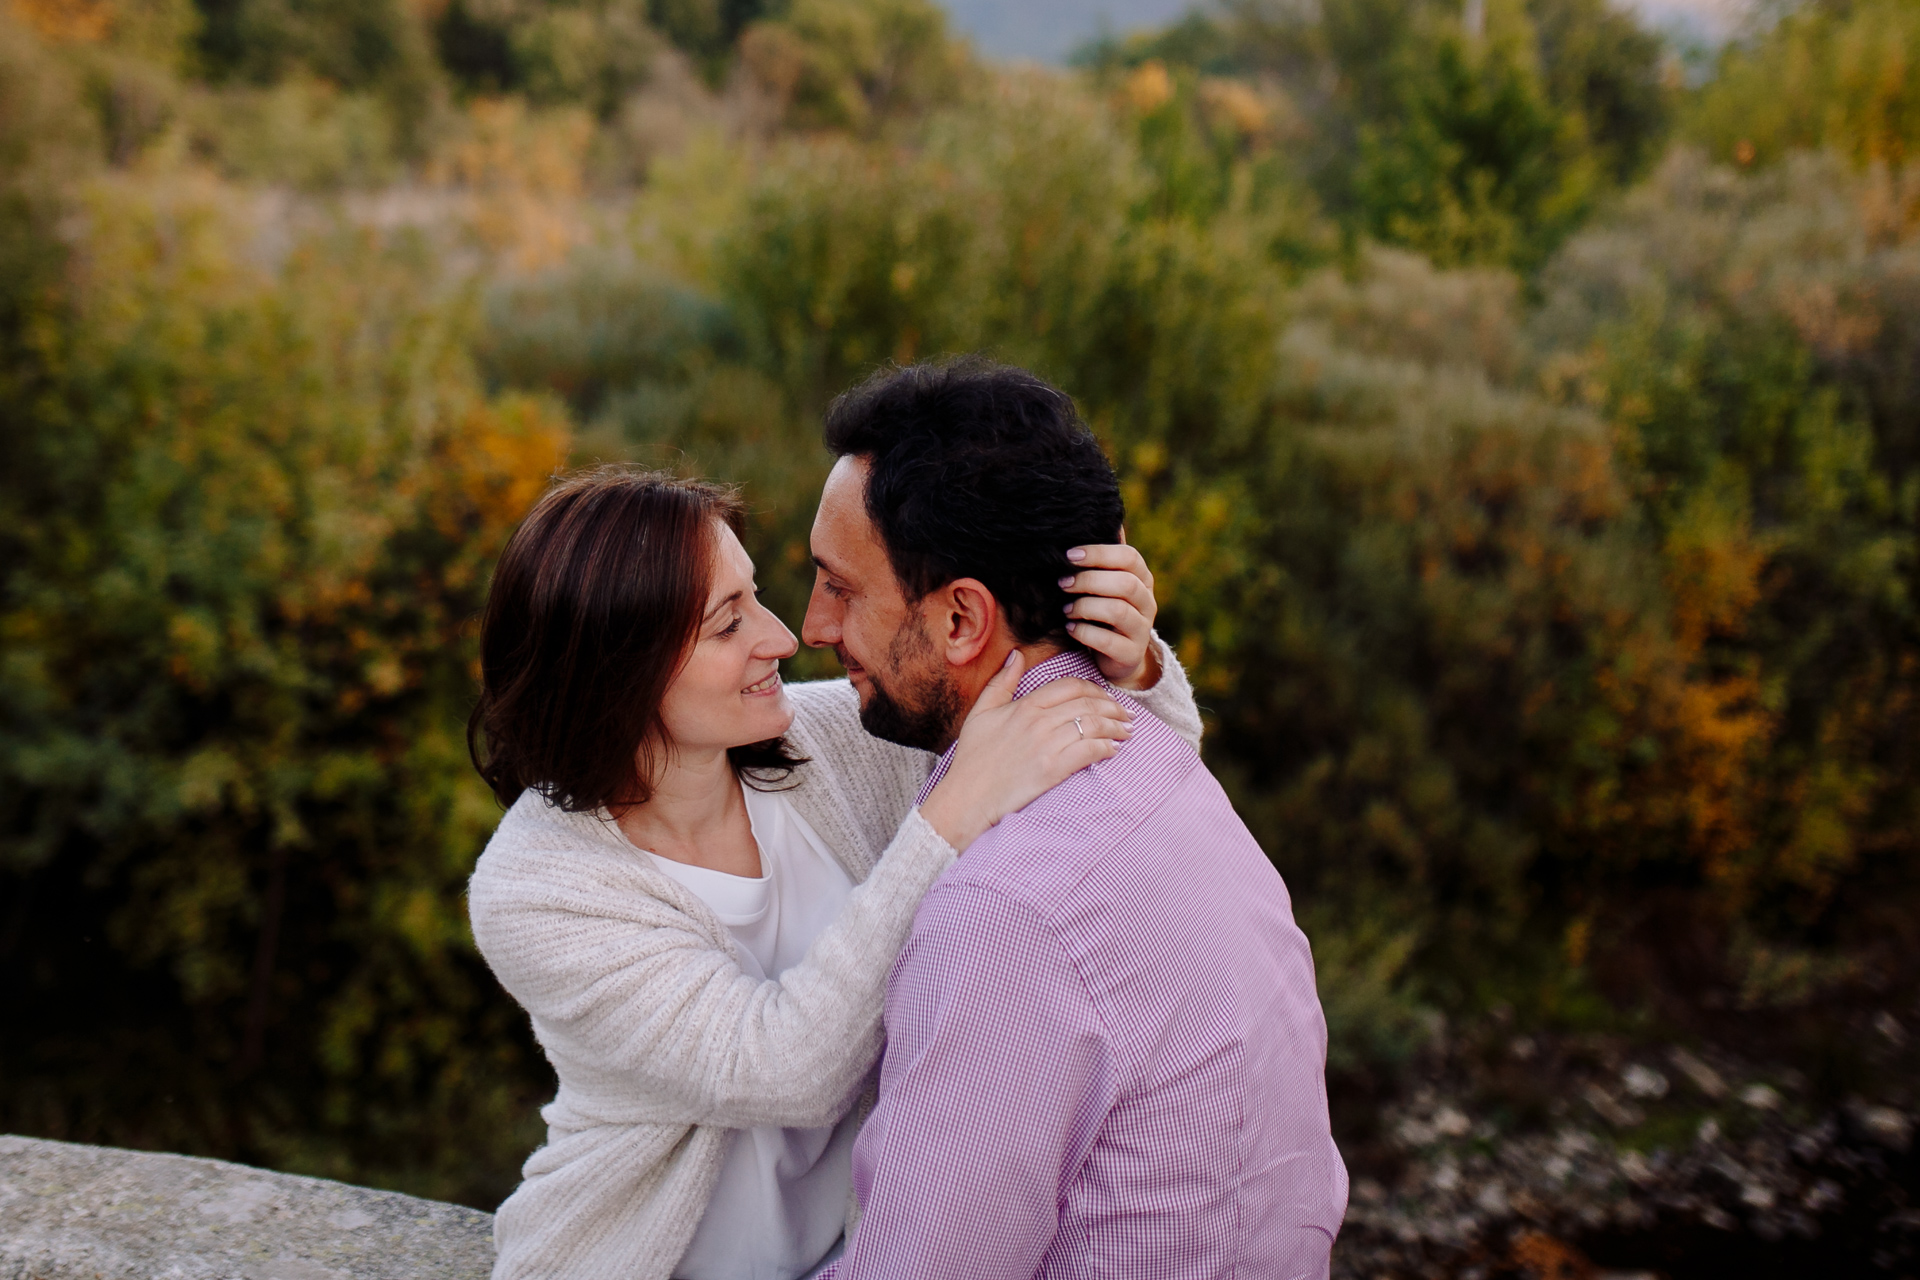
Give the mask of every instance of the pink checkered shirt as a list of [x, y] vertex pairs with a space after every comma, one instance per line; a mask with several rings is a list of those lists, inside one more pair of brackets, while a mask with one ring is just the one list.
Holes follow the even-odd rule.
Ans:
[[[854, 1182], [864, 1215], [844, 1258], [824, 1274], [842, 1280], [1070, 1278], [1290, 1280], [1324, 1276], [1347, 1199], [1347, 1173], [1330, 1134], [1324, 1075], [1326, 1037], [1307, 940], [1293, 922], [1287, 889], [1196, 754], [1164, 724], [1138, 707], [1135, 734], [1114, 758], [1078, 774], [982, 836], [927, 894], [890, 979], [879, 1102], [854, 1147]], [[1020, 681], [1019, 694], [1061, 675], [1100, 679], [1090, 659], [1070, 652], [1037, 665]]]

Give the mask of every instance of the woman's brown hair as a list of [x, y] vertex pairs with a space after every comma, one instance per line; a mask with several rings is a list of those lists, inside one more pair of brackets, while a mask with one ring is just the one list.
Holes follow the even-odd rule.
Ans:
[[[473, 763], [504, 806], [531, 788], [572, 813], [647, 801], [665, 743], [660, 707], [705, 614], [713, 567], [715, 521], [740, 533], [744, 517], [738, 498], [721, 486], [633, 468], [604, 467], [559, 481], [512, 535], [494, 571], [481, 626], [481, 696], [467, 727]], [[779, 778], [801, 762], [780, 738], [729, 751], [736, 771]]]

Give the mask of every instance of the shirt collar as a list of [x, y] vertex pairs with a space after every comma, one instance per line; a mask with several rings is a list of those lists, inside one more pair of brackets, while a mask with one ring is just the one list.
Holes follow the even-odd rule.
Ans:
[[[1072, 649], [1056, 654], [1025, 671], [1016, 686], [1014, 697], [1018, 698], [1051, 681], [1067, 677], [1079, 677], [1103, 685], [1107, 684], [1094, 661], [1084, 650]], [[957, 740], [941, 756], [915, 801], [916, 807], [923, 803], [949, 770], [957, 745]]]

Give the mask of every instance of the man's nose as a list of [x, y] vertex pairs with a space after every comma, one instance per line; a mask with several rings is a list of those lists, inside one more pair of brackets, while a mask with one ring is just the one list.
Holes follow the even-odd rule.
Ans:
[[800, 637], [808, 646], [818, 648], [837, 645], [841, 639], [840, 622], [837, 611], [817, 585], [810, 595]]

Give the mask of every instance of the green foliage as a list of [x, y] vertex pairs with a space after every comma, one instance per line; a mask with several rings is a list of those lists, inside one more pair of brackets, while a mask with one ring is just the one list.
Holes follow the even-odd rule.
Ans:
[[1529, 11], [1539, 43], [1539, 60], [1548, 100], [1577, 120], [1577, 130], [1591, 149], [1594, 162], [1608, 180], [1623, 187], [1645, 174], [1664, 145], [1675, 104], [1674, 66], [1657, 37], [1638, 25], [1628, 13], [1599, 0], [1535, 0]]
[[427, 52], [421, 29], [410, 6], [398, 0], [341, 0], [328, 4], [292, 5], [265, 0], [198, 0], [202, 16], [197, 43], [207, 71], [215, 79], [231, 77], [267, 83], [298, 67], [343, 85], [362, 87], [396, 76], [417, 76]]
[[680, 48], [709, 59], [723, 59], [739, 35], [754, 22], [780, 6], [770, 0], [648, 0], [648, 19]]
[[740, 48], [744, 65], [779, 102], [786, 122], [796, 128], [865, 131], [887, 120], [950, 102], [957, 94], [965, 66], [963, 51], [946, 38], [944, 14], [931, 0], [791, 0], [778, 19], [761, 22], [748, 30]]
[[304, 235], [268, 266], [235, 251], [271, 229], [204, 179], [103, 177], [77, 190], [64, 223], [85, 230], [60, 289], [36, 297], [5, 351], [19, 384], [0, 499], [9, 546], [0, 598], [0, 874], [7, 1019], [32, 1031], [0, 1049], [8, 1130], [202, 1152], [488, 1202], [523, 1146], [539, 1073], [522, 1021], [499, 998], [466, 933], [461, 886], [495, 813], [467, 766], [462, 729], [472, 683], [472, 631], [491, 555], [562, 452], [562, 427], [535, 401], [485, 399], [468, 366], [460, 309], [418, 255], [341, 228]]
[[[509, 1187], [551, 1078], [466, 938], [459, 887], [495, 816], [462, 754], [476, 613], [491, 558], [556, 461], [628, 457], [743, 484], [768, 602], [791, 621], [803, 612], [824, 403], [879, 364], [984, 349], [1069, 388], [1112, 454], [1174, 638], [1209, 711], [1208, 759], [1287, 881], [1314, 941], [1344, 1117], [1391, 1085], [1440, 1018], [1507, 1006], [1524, 1024], [1719, 1019], [1792, 1054], [1785, 1030], [1920, 979], [1904, 941], [1920, 916], [1920, 402], [1920, 199], [1902, 161], [1908, 6], [1809, 9], [1731, 52], [1689, 125], [1748, 175], [1677, 150], [1646, 180], [1674, 100], [1658, 42], [1599, 0], [1458, 7], [1440, 0], [1333, 0], [1315, 12], [1250, 0], [1100, 50], [1073, 76], [974, 63], [924, 0], [552, 0], [228, 2], [18, 0], [0, 35], [0, 950], [9, 970], [0, 1122], [23, 1132], [205, 1152], [488, 1203]], [[829, 657], [803, 652], [793, 675], [832, 674]]]
[[1324, 203], [1352, 233], [1416, 249], [1442, 263], [1492, 263], [1532, 269], [1583, 219], [1607, 189], [1636, 179], [1655, 155], [1666, 129], [1670, 98], [1659, 41], [1601, 0], [1539, 0], [1459, 6], [1434, 0], [1341, 0], [1313, 8], [1245, 0], [1216, 18], [1197, 10], [1164, 33], [1093, 47], [1082, 58], [1096, 68], [1138, 67], [1155, 60], [1218, 75], [1270, 80], [1283, 87], [1312, 123], [1301, 156]]
[[1746, 164], [1777, 161], [1795, 149], [1831, 148], [1859, 164], [1902, 165], [1920, 149], [1920, 7], [1907, 0], [1862, 0], [1844, 3], [1810, 3], [1795, 9], [1758, 37], [1725, 49], [1718, 72], [1690, 113], [1689, 131], [1721, 160]]
[[471, 93], [522, 92], [537, 103], [581, 103], [602, 116], [611, 115], [626, 95], [644, 81], [664, 42], [650, 25], [644, 0], [583, 0], [577, 3], [546, 3], [542, 0], [452, 0], [436, 23], [434, 34], [441, 61], [457, 84]]
[[1710, 663], [1752, 675], [1776, 736], [1754, 786], [1753, 838], [1718, 869], [1730, 892], [1766, 903], [1759, 923], [1789, 932], [1848, 914], [1834, 899], [1864, 858], [1913, 858], [1912, 716], [1920, 541], [1920, 405], [1911, 381], [1920, 267], [1911, 201], [1883, 175], [1855, 180], [1834, 160], [1800, 157], [1772, 172], [1745, 179], [1681, 152], [1606, 225], [1585, 235], [1548, 274], [1543, 328], [1561, 345], [1588, 353], [1561, 371], [1623, 426], [1644, 485], [1646, 508], [1662, 531], [1682, 625], [1700, 634]]
[[[0, 13], [0, 309], [0, 323], [15, 341], [38, 291], [56, 277], [64, 255], [52, 232], [62, 210], [59, 185], [77, 171], [83, 173], [97, 164], [101, 141], [96, 119], [83, 105], [81, 87], [43, 47], [8, 14]], [[16, 397], [9, 395], [0, 400], [11, 407]], [[7, 373], [19, 377], [26, 371], [8, 368]], [[10, 443], [19, 433], [6, 431]]]
[[1519, 32], [1501, 33], [1480, 45], [1450, 33], [1430, 41], [1408, 42], [1389, 78], [1395, 89], [1380, 122], [1362, 124], [1351, 192], [1366, 231], [1377, 239], [1418, 249], [1440, 264], [1499, 262], [1532, 265], [1584, 211], [1593, 178], [1582, 163], [1564, 161], [1558, 122], [1528, 66]]

